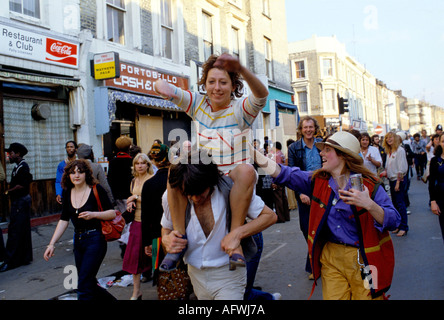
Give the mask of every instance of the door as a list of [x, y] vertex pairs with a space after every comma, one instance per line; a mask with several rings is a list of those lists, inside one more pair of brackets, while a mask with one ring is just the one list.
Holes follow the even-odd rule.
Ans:
[[158, 116], [151, 116], [139, 115], [136, 126], [137, 136], [138, 145], [142, 148], [142, 153], [148, 153], [150, 150], [154, 140], [159, 139], [165, 143], [163, 140], [163, 121], [162, 117]]

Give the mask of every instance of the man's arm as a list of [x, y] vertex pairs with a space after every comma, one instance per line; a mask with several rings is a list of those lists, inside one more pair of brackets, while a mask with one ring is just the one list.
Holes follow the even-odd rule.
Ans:
[[167, 253], [178, 253], [180, 252], [185, 248], [187, 244], [187, 240], [181, 238], [181, 234], [177, 231], [162, 227], [161, 231], [162, 243], [162, 244], [165, 249]]

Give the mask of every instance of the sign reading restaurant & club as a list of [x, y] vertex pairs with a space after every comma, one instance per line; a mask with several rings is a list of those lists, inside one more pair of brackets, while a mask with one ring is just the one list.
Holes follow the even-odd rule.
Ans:
[[2, 24], [0, 22], [0, 54], [2, 54], [19, 58], [52, 64], [72, 68], [78, 68], [78, 54], [79, 44], [59, 39], [52, 37]]
[[124, 61], [120, 61], [120, 77], [112, 79], [105, 80], [105, 86], [112, 87], [150, 95], [159, 96], [154, 90], [153, 86], [155, 81], [162, 79], [174, 85], [183, 89], [188, 90], [188, 78], [179, 76], [169, 73], [137, 65]]

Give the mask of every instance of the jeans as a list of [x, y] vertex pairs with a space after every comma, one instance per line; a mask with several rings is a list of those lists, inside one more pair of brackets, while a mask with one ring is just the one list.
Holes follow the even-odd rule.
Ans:
[[396, 181], [390, 181], [390, 189], [392, 201], [394, 206], [399, 213], [401, 217], [401, 222], [399, 226], [397, 227], [401, 230], [408, 231], [407, 217], [407, 213], [405, 201], [405, 186], [407, 178], [406, 175], [403, 180], [400, 183], [399, 187], [399, 191], [395, 191]]
[[78, 300], [115, 300], [115, 298], [105, 289], [99, 286], [96, 276], [107, 251], [107, 244], [100, 230], [95, 230], [82, 233], [75, 233], [74, 238], [74, 253], [78, 276], [78, 286], [77, 290]]
[[252, 236], [255, 240], [257, 247], [257, 253], [253, 256], [251, 260], [247, 262], [246, 269], [247, 267], [247, 282], [244, 296], [244, 300], [254, 300], [258, 301], [265, 300], [274, 300], [273, 296], [269, 293], [258, 290], [253, 288], [254, 281], [263, 249], [263, 237], [261, 232]]

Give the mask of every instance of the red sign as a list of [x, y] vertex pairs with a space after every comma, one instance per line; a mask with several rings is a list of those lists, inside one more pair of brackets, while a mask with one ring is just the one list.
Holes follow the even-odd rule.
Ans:
[[374, 130], [375, 134], [378, 134], [379, 135], [383, 133], [383, 129], [382, 126], [379, 125], [378, 124]]
[[77, 66], [77, 57], [78, 59], [77, 50], [78, 46], [74, 44], [58, 40], [53, 39], [48, 37], [46, 40], [46, 60], [64, 64], [68, 65]]
[[151, 95], [159, 96], [153, 89], [153, 83], [159, 79], [162, 79], [172, 84], [185, 90], [189, 90], [188, 83], [188, 78], [183, 77], [171, 74], [161, 71], [121, 61], [120, 64], [120, 78], [105, 80], [105, 85], [108, 86]]

